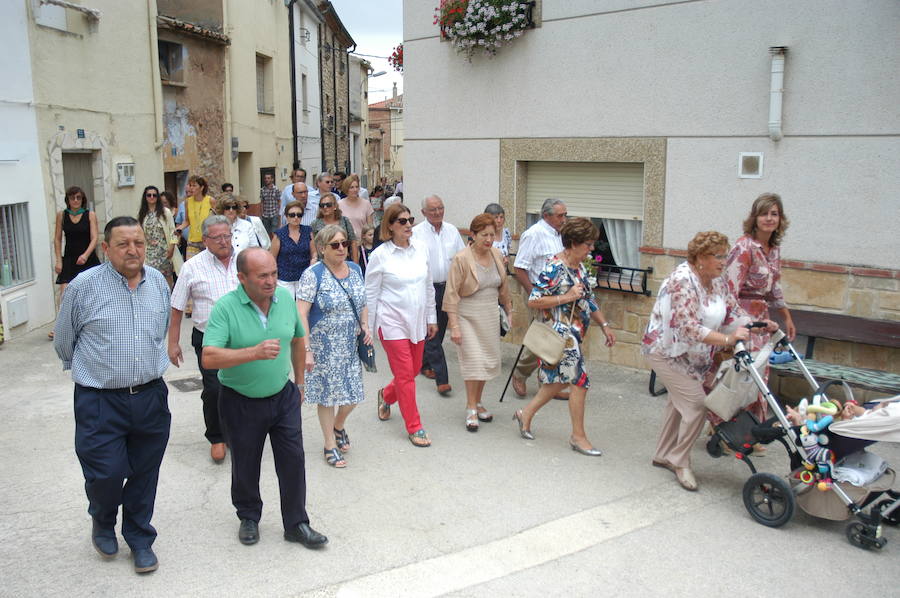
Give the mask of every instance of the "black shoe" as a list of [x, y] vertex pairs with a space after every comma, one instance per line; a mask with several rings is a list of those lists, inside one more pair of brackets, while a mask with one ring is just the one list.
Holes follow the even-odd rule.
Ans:
[[240, 525], [238, 537], [241, 543], [245, 545], [253, 545], [259, 541], [259, 536], [258, 523], [250, 519], [242, 519]]
[[[105, 559], [111, 559], [118, 553], [118, 546], [114, 531], [105, 530], [94, 520], [92, 530], [92, 543], [97, 552]], [[111, 533], [113, 536], [105, 535]]]
[[148, 573], [157, 570], [159, 565], [157, 558], [152, 549], [148, 547], [149, 548], [137, 549], [133, 549], [132, 554], [134, 562], [134, 568], [136, 573]]
[[314, 549], [324, 546], [328, 541], [327, 537], [311, 528], [308, 523], [301, 523], [296, 526], [283, 532], [285, 540], [293, 542], [298, 542], [308, 548]]

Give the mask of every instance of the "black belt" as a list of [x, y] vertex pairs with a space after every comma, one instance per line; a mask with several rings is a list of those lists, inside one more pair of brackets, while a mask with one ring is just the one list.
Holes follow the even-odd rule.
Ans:
[[436, 286], [444, 286], [446, 285], [446, 281], [444, 282], [433, 282], [433, 285]]
[[139, 393], [161, 383], [163, 378], [158, 378], [139, 385], [128, 387], [110, 389], [98, 388], [92, 389], [100, 392], [111, 393], [126, 393], [132, 395]]

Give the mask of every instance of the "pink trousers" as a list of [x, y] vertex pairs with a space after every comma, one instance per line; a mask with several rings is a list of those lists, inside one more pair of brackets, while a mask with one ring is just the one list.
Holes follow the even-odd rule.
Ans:
[[421, 369], [425, 340], [415, 343], [407, 339], [385, 340], [379, 328], [379, 337], [386, 354], [394, 379], [383, 389], [383, 396], [386, 403], [390, 405], [397, 403], [405, 423], [408, 434], [412, 434], [422, 429], [419, 413], [417, 408], [415, 379]]

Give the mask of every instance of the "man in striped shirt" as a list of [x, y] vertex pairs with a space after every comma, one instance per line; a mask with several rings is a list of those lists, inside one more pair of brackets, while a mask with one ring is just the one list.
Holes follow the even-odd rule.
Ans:
[[136, 573], [146, 573], [158, 569], [158, 561], [151, 547], [158, 533], [151, 524], [160, 466], [167, 445], [171, 420], [167, 402], [168, 390], [162, 378], [168, 364], [164, 340], [168, 319], [169, 286], [160, 272], [144, 264], [146, 239], [139, 222], [130, 216], [114, 217], [105, 227], [102, 247], [109, 261], [79, 274], [67, 288], [55, 327], [54, 348], [74, 381], [75, 447], [83, 472], [92, 521], [92, 542], [99, 555], [110, 560], [119, 552], [115, 529], [120, 504], [122, 508], [122, 535], [131, 549]]
[[[521, 234], [514, 264], [516, 278], [524, 290], [527, 298], [549, 258], [563, 251], [563, 247], [559, 231], [567, 216], [566, 206], [562, 200], [550, 198], [542, 202], [541, 219]], [[527, 391], [526, 380], [538, 366], [538, 359], [529, 349], [525, 347], [512, 378], [512, 384], [517, 396], [524, 397]], [[560, 393], [556, 398], [567, 399], [567, 393]]]
[[168, 355], [171, 363], [178, 368], [183, 361], [182, 351], [179, 343], [183, 313], [190, 301], [193, 301], [191, 344], [194, 348], [202, 378], [203, 388], [201, 395], [206, 430], [205, 435], [211, 445], [210, 456], [215, 463], [222, 463], [226, 454], [226, 444], [221, 426], [218, 405], [220, 385], [217, 375], [219, 370], [203, 368], [202, 358], [204, 331], [214, 304], [225, 294], [235, 289], [239, 285], [232, 241], [231, 226], [226, 216], [218, 215], [208, 217], [202, 224], [203, 241], [206, 249], [186, 262], [183, 266], [171, 296], [171, 321], [168, 333]]

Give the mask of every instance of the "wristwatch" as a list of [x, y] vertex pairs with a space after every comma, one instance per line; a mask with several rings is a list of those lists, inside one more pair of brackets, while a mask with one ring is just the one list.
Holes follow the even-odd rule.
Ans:
[[601, 324], [602, 329], [603, 328], [605, 328], [609, 326], [609, 322], [608, 321]]
[[296, 386], [301, 390], [305, 390], [305, 383], [300, 382], [302, 383], [297, 383]]

